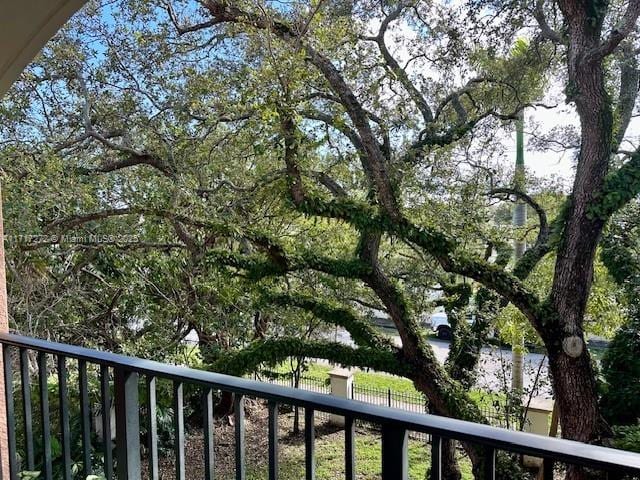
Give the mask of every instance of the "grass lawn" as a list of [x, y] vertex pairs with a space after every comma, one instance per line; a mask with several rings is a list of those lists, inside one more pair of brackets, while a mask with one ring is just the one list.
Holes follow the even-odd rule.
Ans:
[[[316, 480], [334, 480], [338, 478], [344, 478], [344, 444], [342, 431], [332, 434], [322, 436], [316, 440]], [[376, 434], [365, 429], [359, 429], [356, 436], [356, 475], [359, 480], [380, 480], [381, 470], [381, 449], [380, 438]], [[286, 443], [281, 447], [279, 466], [280, 464], [280, 480], [298, 480], [304, 477], [304, 442]], [[421, 441], [415, 440], [409, 440], [409, 479], [414, 480], [424, 480], [426, 472], [430, 465], [430, 446]], [[266, 479], [266, 465], [253, 467], [248, 469], [247, 476], [249, 480]], [[462, 458], [460, 465], [463, 475], [463, 479], [473, 479], [470, 462]]]
[[[265, 402], [250, 400], [246, 403], [245, 445], [247, 480], [263, 480], [268, 478], [268, 416]], [[316, 431], [315, 450], [316, 480], [332, 480], [344, 478], [345, 457], [344, 450], [344, 431], [341, 427], [329, 424], [325, 416], [318, 416], [315, 420]], [[293, 435], [294, 412], [284, 407], [279, 414], [279, 449], [278, 462], [281, 480], [299, 480], [305, 478], [304, 414], [300, 422], [300, 433]], [[379, 430], [369, 425], [358, 423], [355, 436], [355, 464], [357, 479], [362, 480], [379, 480], [381, 476], [381, 438]], [[215, 427], [216, 480], [232, 480], [236, 478], [235, 465], [235, 427], [231, 422], [220, 420]], [[191, 427], [187, 430], [185, 449], [186, 479], [193, 480], [204, 478], [204, 437], [200, 428]], [[408, 447], [409, 479], [414, 480], [424, 480], [431, 461], [431, 446], [427, 444], [425, 439], [410, 438]], [[159, 459], [162, 480], [175, 480], [175, 456], [169, 448], [162, 452]], [[460, 468], [465, 480], [472, 480], [471, 465], [462, 451], [458, 450]], [[142, 462], [146, 469], [147, 462]]]

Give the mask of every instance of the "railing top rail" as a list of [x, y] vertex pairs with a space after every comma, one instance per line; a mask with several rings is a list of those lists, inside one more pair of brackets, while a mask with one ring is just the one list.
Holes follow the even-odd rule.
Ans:
[[248, 396], [253, 396], [286, 404], [308, 407], [320, 411], [346, 416], [379, 424], [391, 424], [412, 431], [428, 433], [451, 439], [476, 443], [500, 449], [534, 456], [547, 457], [574, 464], [603, 469], [618, 469], [623, 468], [640, 473], [640, 454], [598, 446], [515, 431], [444, 417], [394, 409], [345, 399], [310, 391], [302, 390], [215, 373], [80, 347], [52, 342], [14, 334], [0, 333], [0, 344], [30, 349], [77, 359], [162, 378], [199, 384]]

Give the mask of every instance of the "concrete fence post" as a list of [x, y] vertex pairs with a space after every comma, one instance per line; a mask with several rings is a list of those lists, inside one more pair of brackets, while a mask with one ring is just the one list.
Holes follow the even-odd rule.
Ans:
[[[353, 374], [350, 370], [341, 368], [335, 368], [329, 372], [330, 381], [331, 395], [343, 398], [350, 399], [352, 398], [352, 394]], [[345, 425], [345, 421], [344, 417], [332, 414], [329, 421], [334, 425], [343, 426]]]
[[[527, 408], [526, 402], [523, 406], [526, 410], [525, 424], [523, 430], [527, 432], [547, 436], [549, 433], [550, 417], [553, 410], [554, 400], [537, 397], [532, 399]], [[523, 460], [524, 465], [528, 467], [537, 468], [542, 467], [543, 459], [541, 458], [524, 455]]]

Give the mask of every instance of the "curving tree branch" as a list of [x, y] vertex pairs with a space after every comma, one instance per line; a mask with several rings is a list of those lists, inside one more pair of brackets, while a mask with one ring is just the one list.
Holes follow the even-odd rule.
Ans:
[[561, 34], [554, 30], [549, 24], [547, 20], [546, 16], [544, 12], [544, 8], [545, 0], [536, 0], [536, 1], [533, 13], [536, 20], [540, 28], [542, 37], [553, 42], [553, 43], [560, 44], [565, 43], [565, 39], [563, 38]]
[[546, 212], [539, 203], [534, 200], [531, 196], [519, 190], [512, 188], [503, 187], [492, 189], [488, 194], [492, 196], [498, 196], [502, 195], [513, 196], [520, 200], [521, 200], [528, 204], [536, 213], [539, 219], [539, 231], [536, 243], [547, 243], [549, 236], [549, 227]]
[[304, 40], [292, 27], [281, 21], [262, 14], [255, 14], [230, 5], [226, 2], [219, 0], [207, 0], [202, 2], [211, 15], [221, 23], [228, 23], [241, 24], [258, 29], [269, 31], [285, 42], [291, 43], [293, 47], [302, 49], [305, 53], [309, 62], [320, 71], [349, 116], [355, 130], [358, 134], [366, 155], [362, 157], [367, 163], [367, 169], [376, 187], [376, 191], [380, 204], [392, 218], [401, 218], [400, 209], [387, 170], [386, 157], [369, 123], [369, 115], [332, 61], [327, 57], [308, 44]]
[[348, 196], [347, 192], [344, 187], [340, 184], [328, 174], [325, 172], [318, 172], [314, 171], [309, 174], [314, 178], [330, 192], [333, 196], [338, 197], [343, 197], [343, 198]]
[[300, 112], [307, 119], [319, 121], [335, 129], [344, 135], [360, 153], [366, 155], [366, 152], [362, 143], [357, 133], [351, 127], [347, 125], [343, 119], [316, 110], [306, 109]]
[[640, 14], [640, 0], [629, 0], [625, 13], [621, 21], [610, 33], [608, 37], [604, 39], [600, 45], [587, 54], [590, 58], [586, 61], [594, 60], [598, 60], [603, 58], [614, 51], [622, 41], [626, 39], [637, 27], [637, 21]]
[[354, 348], [346, 346], [340, 343], [304, 340], [295, 338], [284, 338], [258, 341], [234, 353], [227, 353], [211, 365], [211, 370], [238, 376], [254, 371], [262, 363], [277, 363], [292, 357], [302, 357], [323, 359], [348, 367], [372, 368], [378, 371], [405, 377], [409, 377], [411, 369], [402, 360], [399, 352], [393, 353], [387, 350], [366, 347]]
[[333, 305], [327, 302], [320, 301], [313, 297], [301, 295], [295, 295], [284, 293], [265, 293], [262, 300], [268, 303], [285, 307], [293, 307], [302, 309], [309, 312], [326, 323], [342, 327], [349, 332], [354, 343], [360, 347], [368, 347], [378, 349], [385, 349], [393, 352], [398, 351], [391, 339], [381, 334], [367, 322], [359, 318], [352, 309]]
[[394, 76], [400, 83], [407, 92], [421, 113], [425, 123], [431, 123], [434, 119], [434, 115], [424, 96], [416, 87], [407, 74], [390, 52], [387, 46], [384, 38], [391, 23], [399, 18], [405, 8], [411, 6], [412, 2], [401, 1], [382, 21], [378, 33], [375, 37], [364, 37], [365, 40], [372, 41], [376, 43], [388, 68]]

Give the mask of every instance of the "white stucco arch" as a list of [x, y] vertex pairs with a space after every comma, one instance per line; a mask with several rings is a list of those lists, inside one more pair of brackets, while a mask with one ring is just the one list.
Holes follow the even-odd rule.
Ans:
[[4, 95], [23, 70], [33, 59], [46, 43], [79, 8], [84, 4], [86, 0], [0, 0], [0, 95]]

